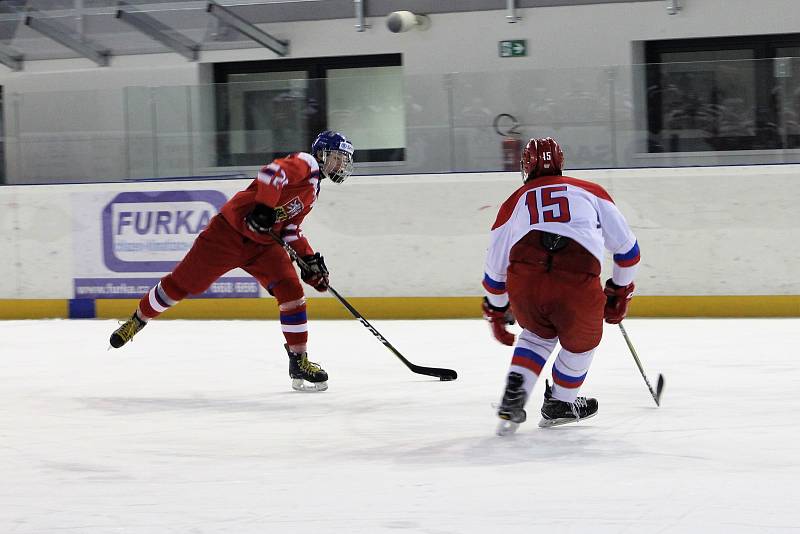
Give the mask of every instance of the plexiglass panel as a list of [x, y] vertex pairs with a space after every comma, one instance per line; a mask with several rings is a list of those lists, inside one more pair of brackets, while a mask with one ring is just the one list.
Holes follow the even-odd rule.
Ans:
[[329, 70], [327, 79], [306, 79], [301, 71], [243, 75], [226, 84], [172, 87], [133, 87], [117, 90], [4, 93], [5, 183], [46, 183], [70, 181], [107, 181], [251, 173], [280, 154], [309, 149], [312, 138], [323, 128], [338, 129], [353, 139], [356, 150], [356, 174], [410, 174], [515, 170], [514, 156], [509, 167], [508, 148], [533, 136], [554, 136], [565, 149], [568, 169], [800, 163], [800, 62], [797, 48], [785, 48], [774, 59], [758, 60], [724, 57], [651, 65], [404, 76], [400, 67]]

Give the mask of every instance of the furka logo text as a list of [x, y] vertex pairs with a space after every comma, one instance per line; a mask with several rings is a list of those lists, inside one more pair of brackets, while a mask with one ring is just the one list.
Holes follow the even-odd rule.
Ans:
[[115, 235], [122, 235], [128, 228], [140, 235], [151, 234], [197, 234], [206, 226], [215, 212], [209, 209], [198, 211], [193, 210], [163, 211], [121, 211], [117, 213], [116, 230]]
[[197, 235], [207, 226], [210, 220], [221, 208], [228, 198], [219, 191], [202, 190], [191, 191], [128, 192], [117, 195], [103, 210], [103, 251], [105, 264], [111, 270], [119, 272], [161, 272], [170, 271], [189, 249]]

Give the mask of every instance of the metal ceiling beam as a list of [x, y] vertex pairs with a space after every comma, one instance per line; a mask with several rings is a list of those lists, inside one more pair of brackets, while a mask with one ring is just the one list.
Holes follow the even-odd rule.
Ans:
[[[116, 18], [128, 24], [162, 44], [187, 58], [190, 61], [197, 61], [198, 55], [199, 45], [188, 38], [178, 34], [174, 29], [146, 13], [140, 11], [119, 9], [116, 13]], [[127, 4], [120, 2], [120, 7], [127, 7]]]
[[93, 61], [100, 66], [108, 66], [111, 51], [98, 45], [92, 41], [79, 34], [76, 34], [58, 22], [28, 15], [26, 15], [24, 23], [28, 26], [49, 38], [73, 50], [83, 56]]
[[22, 70], [23, 62], [23, 55], [15, 49], [0, 43], [0, 62], [13, 71], [17, 71]]
[[289, 41], [280, 40], [263, 31], [252, 24], [229, 9], [218, 4], [216, 2], [210, 1], [207, 6], [207, 12], [263, 46], [271, 50], [281, 57], [288, 55], [289, 51]]

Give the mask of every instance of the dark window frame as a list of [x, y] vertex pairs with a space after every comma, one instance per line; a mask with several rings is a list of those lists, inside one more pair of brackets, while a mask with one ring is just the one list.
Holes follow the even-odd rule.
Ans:
[[5, 152], [7, 139], [5, 129], [5, 116], [4, 112], [5, 108], [4, 103], [4, 89], [2, 85], [0, 85], [0, 185], [5, 184], [6, 182], [6, 167]]
[[[232, 75], [298, 71], [305, 71], [308, 79], [327, 79], [328, 70], [379, 67], [402, 66], [402, 53], [355, 56], [337, 56], [313, 58], [267, 60], [218, 63], [213, 65], [213, 77], [215, 85], [217, 146], [217, 165], [221, 167], [230, 166], [252, 166], [261, 165], [272, 159], [286, 155], [286, 152], [276, 152], [271, 154], [257, 153], [231, 154], [224, 134], [230, 130], [230, 126], [224, 87]], [[317, 86], [312, 94], [318, 105], [316, 113], [310, 116], [307, 124], [309, 135], [315, 136], [318, 132], [328, 129], [327, 120], [327, 97], [323, 86]], [[405, 146], [386, 149], [357, 149], [356, 162], [374, 162], [403, 161], [405, 157]], [[313, 137], [305, 143], [310, 147]]]
[[[766, 60], [777, 58], [777, 48], [800, 47], [800, 33], [786, 34], [720, 37], [710, 38], [676, 39], [645, 42], [646, 80], [646, 88], [660, 87], [660, 70], [661, 58], [664, 53], [687, 52], [709, 52], [731, 50], [753, 50], [753, 59], [756, 63], [755, 98], [755, 132], [764, 132], [778, 124], [778, 111], [772, 97], [775, 91], [777, 83], [773, 70], [774, 63]], [[663, 128], [662, 119], [663, 115], [661, 91], [657, 90], [647, 97], [647, 110], [648, 152], [685, 152], [690, 150], [680, 150], [675, 147], [666, 147], [657, 141]], [[774, 146], [762, 146], [758, 133], [753, 136], [718, 138], [725, 147], [719, 151], [732, 150], [783, 149], [800, 147], [800, 135], [788, 135], [785, 147], [781, 138], [774, 139]]]

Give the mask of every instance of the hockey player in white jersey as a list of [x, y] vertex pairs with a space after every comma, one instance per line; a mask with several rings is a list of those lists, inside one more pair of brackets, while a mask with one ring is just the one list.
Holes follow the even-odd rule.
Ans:
[[[619, 323], [626, 315], [640, 258], [637, 240], [609, 194], [600, 185], [562, 175], [564, 156], [559, 144], [551, 138], [530, 139], [521, 156], [521, 170], [524, 184], [503, 203], [492, 229], [485, 267], [483, 312], [497, 341], [515, 347], [498, 413], [501, 421], [497, 431], [500, 435], [511, 433], [526, 419], [525, 404], [543, 368], [558, 342], [562, 345], [552, 369], [553, 386], [546, 385], [539, 426], [546, 427], [574, 422], [594, 416], [599, 408], [596, 399], [578, 396], [602, 336], [603, 319], [612, 324]], [[599, 279], [604, 248], [613, 254], [613, 272], [603, 288]], [[515, 318], [523, 329], [517, 341], [506, 328]]]

